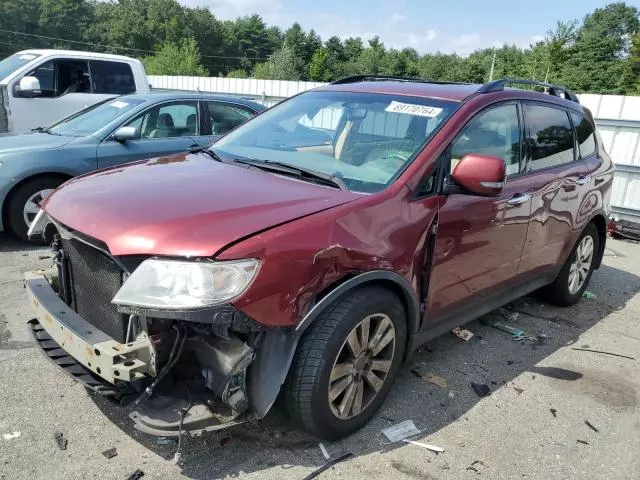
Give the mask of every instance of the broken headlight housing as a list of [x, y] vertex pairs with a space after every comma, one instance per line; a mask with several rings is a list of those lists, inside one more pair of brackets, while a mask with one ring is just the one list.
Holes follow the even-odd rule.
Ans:
[[173, 260], [147, 259], [136, 268], [113, 298], [112, 303], [122, 306], [167, 310], [197, 309], [214, 306], [230, 301], [242, 294], [253, 281], [259, 266], [259, 261], [254, 259], [214, 262], [181, 261]]

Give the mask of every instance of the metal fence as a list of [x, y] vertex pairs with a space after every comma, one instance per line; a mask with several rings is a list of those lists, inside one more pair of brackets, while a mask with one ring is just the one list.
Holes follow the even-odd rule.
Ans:
[[[595, 95], [585, 94], [579, 95], [581, 103], [591, 110], [602, 135], [605, 147], [613, 159], [616, 167], [611, 203], [614, 218], [640, 223], [640, 96]], [[325, 84], [317, 82], [289, 81], [168, 76], [149, 76], [150, 82], [153, 89], [197, 91], [237, 95], [254, 99], [267, 106], [271, 106], [286, 98], [301, 92]], [[314, 118], [313, 123], [337, 121], [335, 112], [325, 112], [322, 117]]]

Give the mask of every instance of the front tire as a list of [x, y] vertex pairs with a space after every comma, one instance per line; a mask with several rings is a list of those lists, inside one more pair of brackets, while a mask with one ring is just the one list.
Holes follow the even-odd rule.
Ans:
[[28, 240], [27, 232], [30, 225], [38, 211], [38, 205], [46, 196], [63, 183], [63, 180], [55, 177], [40, 177], [28, 181], [23, 184], [12, 194], [7, 207], [9, 226], [13, 233], [24, 240]]
[[543, 297], [551, 303], [560, 306], [569, 306], [573, 305], [579, 301], [587, 287], [594, 269], [594, 261], [599, 248], [599, 234], [597, 229], [592, 222], [585, 229], [571, 252], [558, 276], [554, 282], [542, 290]]
[[326, 309], [304, 335], [296, 353], [285, 387], [285, 399], [287, 410], [294, 421], [311, 433], [325, 440], [336, 440], [352, 433], [364, 426], [383, 402], [401, 365], [407, 338], [406, 316], [403, 305], [395, 294], [385, 288], [372, 286], [359, 289], [339, 299]]

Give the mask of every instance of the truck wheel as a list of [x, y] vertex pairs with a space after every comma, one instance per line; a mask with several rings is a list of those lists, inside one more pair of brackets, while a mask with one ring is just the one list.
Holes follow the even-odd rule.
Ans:
[[561, 306], [569, 306], [578, 302], [582, 296], [588, 284], [594, 269], [594, 259], [599, 247], [599, 235], [597, 229], [594, 224], [590, 223], [585, 229], [571, 252], [558, 276], [554, 282], [542, 290], [543, 297], [551, 303]]
[[20, 238], [27, 240], [27, 232], [30, 225], [38, 211], [38, 204], [49, 194], [63, 182], [63, 179], [52, 177], [40, 177], [28, 181], [19, 187], [11, 196], [8, 205], [8, 217], [10, 229]]
[[339, 299], [325, 310], [304, 335], [298, 348], [285, 387], [285, 399], [287, 410], [294, 421], [311, 433], [323, 439], [334, 440], [350, 434], [362, 427], [373, 415], [383, 402], [391, 387], [403, 358], [407, 335], [406, 317], [403, 305], [395, 294], [384, 288], [371, 286], [359, 289]]

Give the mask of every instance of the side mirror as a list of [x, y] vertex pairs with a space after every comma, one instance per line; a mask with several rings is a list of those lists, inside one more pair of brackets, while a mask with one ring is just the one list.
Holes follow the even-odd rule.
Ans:
[[38, 78], [30, 76], [26, 76], [21, 79], [16, 90], [16, 96], [21, 97], [35, 97], [41, 94], [41, 89], [40, 84]]
[[468, 154], [463, 157], [456, 166], [451, 175], [451, 179], [458, 185], [471, 194], [486, 196], [495, 196], [499, 195], [503, 188], [506, 175], [505, 162], [500, 158], [492, 156], [476, 154]]
[[135, 127], [125, 126], [126, 127], [121, 127], [115, 131], [113, 137], [116, 141], [121, 142], [125, 142], [131, 140], [137, 139], [138, 137], [137, 132]]

